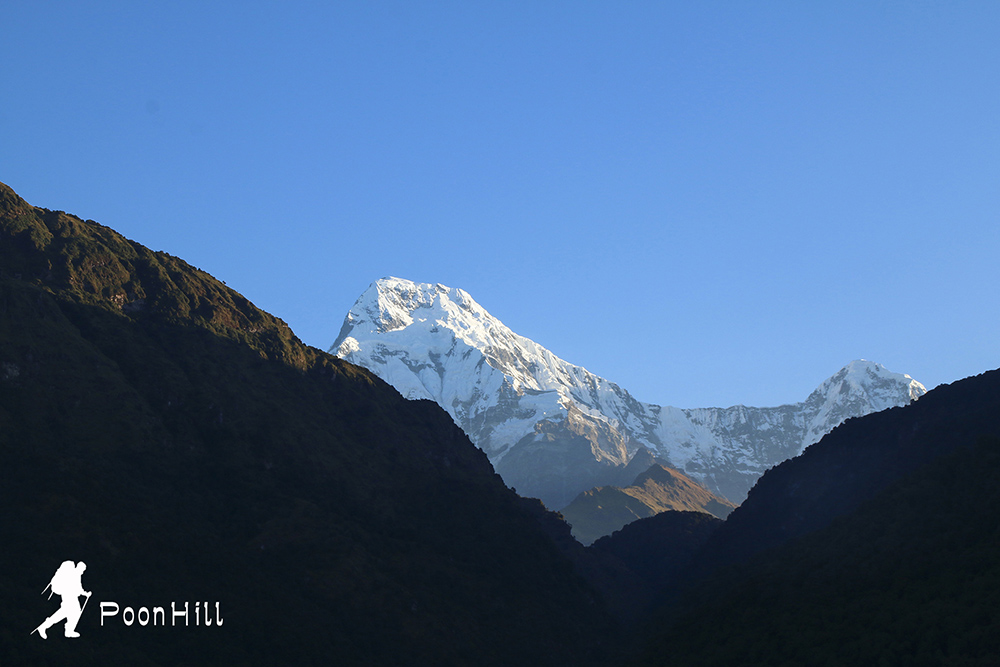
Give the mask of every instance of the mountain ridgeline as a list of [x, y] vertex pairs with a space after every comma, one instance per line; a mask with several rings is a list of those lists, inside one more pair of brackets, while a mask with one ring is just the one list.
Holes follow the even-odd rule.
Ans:
[[800, 453], [846, 419], [909, 403], [926, 392], [923, 386], [908, 376], [891, 372], [873, 362], [855, 361], [837, 372], [800, 403], [767, 408], [745, 407], [685, 409], [641, 403], [623, 388], [559, 358], [535, 342], [515, 334], [460, 289], [390, 278], [375, 281], [351, 308], [330, 351], [377, 374], [407, 397], [437, 401], [488, 456], [505, 481], [524, 495], [538, 497], [550, 508], [563, 508], [583, 492], [599, 486], [628, 486], [642, 470], [624, 470], [639, 451], [646, 450], [657, 460], [678, 470], [737, 505], [765, 470]]
[[[302, 344], [285, 325], [212, 277], [165, 252], [153, 252], [90, 220], [31, 206], [0, 184], [0, 532], [5, 538], [0, 561], [0, 665], [81, 664], [427, 664], [589, 664], [604, 658], [614, 627], [598, 598], [539, 525], [540, 509], [509, 491], [486, 459], [444, 412], [430, 401], [408, 401], [370, 372]], [[95, 594], [79, 625], [80, 639], [28, 634], [57, 607], [38, 593], [66, 558], [87, 563], [83, 584]], [[101, 599], [138, 609], [188, 600], [220, 601], [225, 622], [222, 627], [170, 628], [98, 622]]]

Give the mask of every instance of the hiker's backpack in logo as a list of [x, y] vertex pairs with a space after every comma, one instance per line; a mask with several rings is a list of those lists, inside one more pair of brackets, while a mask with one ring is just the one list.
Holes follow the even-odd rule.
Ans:
[[[82, 576], [87, 567], [82, 561], [76, 564], [72, 561], [63, 561], [42, 593], [48, 592], [49, 600], [54, 594], [60, 597], [62, 601], [58, 610], [33, 631], [38, 633], [43, 639], [47, 639], [47, 630], [57, 623], [65, 620], [65, 626], [64, 633], [66, 637], [75, 638], [81, 636], [76, 631], [76, 626], [92, 593], [84, 589], [82, 583]], [[81, 607], [80, 596], [85, 598]]]

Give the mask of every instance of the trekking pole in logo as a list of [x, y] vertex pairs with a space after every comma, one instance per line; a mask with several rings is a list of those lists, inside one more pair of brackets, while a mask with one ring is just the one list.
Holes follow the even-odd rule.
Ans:
[[[61, 621], [66, 620], [64, 633], [66, 637], [75, 638], [80, 636], [75, 629], [85, 607], [90, 598], [92, 593], [83, 589], [81, 578], [87, 566], [82, 562], [75, 564], [71, 561], [65, 561], [59, 567], [42, 593], [49, 589], [49, 600], [54, 592], [62, 598], [62, 603], [58, 610], [33, 631], [32, 635], [36, 630], [43, 639], [47, 639], [46, 631], [52, 626]], [[82, 607], [79, 601], [80, 596], [86, 596]]]

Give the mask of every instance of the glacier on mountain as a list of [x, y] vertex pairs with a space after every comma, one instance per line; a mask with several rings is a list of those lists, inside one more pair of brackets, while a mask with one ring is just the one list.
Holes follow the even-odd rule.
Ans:
[[629, 463], [641, 452], [679, 470], [734, 502], [740, 504], [755, 481], [769, 468], [800, 453], [846, 419], [909, 403], [927, 391], [919, 382], [866, 360], [853, 361], [820, 385], [804, 402], [767, 408], [746, 407], [683, 409], [639, 402], [620, 386], [563, 360], [535, 342], [514, 333], [486, 311], [465, 290], [386, 277], [373, 283], [353, 305], [330, 352], [372, 371], [409, 399], [429, 399], [437, 402], [487, 455], [502, 478], [522, 495], [538, 497], [555, 510], [568, 504], [578, 493], [603, 484], [628, 485], [641, 470]]

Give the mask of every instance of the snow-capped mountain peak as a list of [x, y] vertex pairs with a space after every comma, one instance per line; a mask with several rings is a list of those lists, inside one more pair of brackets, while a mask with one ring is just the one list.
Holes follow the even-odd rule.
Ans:
[[442, 406], [489, 457], [503, 478], [523, 494], [540, 497], [553, 509], [565, 506], [580, 492], [602, 484], [629, 484], [637, 472], [627, 467], [638, 451], [645, 450], [738, 504], [764, 470], [798, 453], [848, 418], [907, 403], [926, 391], [920, 383], [868, 360], [853, 361], [824, 382], [802, 403], [771, 408], [734, 407], [686, 410], [641, 403], [618, 385], [563, 360], [536, 343], [513, 332], [479, 305], [467, 292], [437, 284], [421, 284], [397, 278], [384, 278], [373, 283], [353, 305], [330, 352], [372, 370], [407, 397], [432, 399]]
[[[466, 362], [474, 350], [492, 368], [505, 374], [513, 389], [520, 391], [557, 391], [563, 386], [553, 367], [566, 364], [532, 341], [516, 334], [485, 310], [464, 290], [450, 288], [440, 284], [423, 284], [392, 277], [381, 279], [372, 284], [358, 300], [348, 314], [341, 332], [331, 350], [343, 358], [356, 353], [361, 340], [370, 341], [377, 337], [380, 353], [397, 356], [403, 346], [412, 351], [407, 358], [414, 360], [413, 350], [425, 351], [427, 358], [451, 358], [460, 349]], [[434, 398], [427, 393], [437, 391], [440, 378], [418, 372], [419, 380], [429, 382], [422, 389], [409, 383], [403, 393], [409, 397]]]
[[926, 393], [926, 388], [908, 375], [890, 371], [880, 364], [862, 359], [851, 362], [823, 383], [803, 402], [813, 413], [807, 425], [807, 430], [801, 449], [817, 441], [831, 429], [830, 423], [838, 424], [849, 416], [861, 415], [888, 409], [916, 399]]
[[898, 385], [907, 386], [911, 401], [926, 393], [926, 388], [908, 375], [890, 371], [880, 364], [860, 358], [849, 363], [833, 376], [821, 384], [814, 393], [830, 394], [836, 386], [838, 393], [863, 393], [870, 394], [873, 401], [881, 401], [884, 405], [876, 403], [872, 406], [879, 410], [892, 407], [893, 392]]

